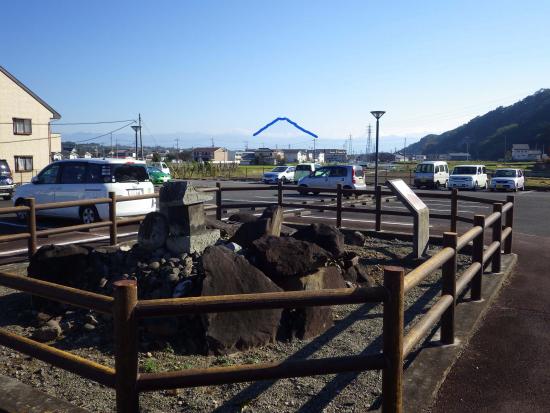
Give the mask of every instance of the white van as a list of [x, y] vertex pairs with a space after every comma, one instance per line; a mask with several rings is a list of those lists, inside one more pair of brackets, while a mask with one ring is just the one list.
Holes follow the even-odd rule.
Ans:
[[443, 161], [425, 161], [418, 164], [415, 170], [414, 177], [414, 183], [415, 187], [420, 188], [422, 187], [433, 188], [447, 187], [449, 179], [449, 171], [448, 164]]
[[296, 164], [294, 175], [294, 181], [297, 182], [302, 178], [308, 176], [313, 172], [321, 167], [321, 165], [316, 163], [301, 163], [297, 165]]
[[302, 177], [298, 182], [298, 193], [305, 194], [311, 192], [318, 195], [319, 191], [312, 191], [307, 188], [336, 188], [340, 183], [344, 189], [366, 190], [366, 186], [364, 178], [363, 168], [359, 165], [332, 165], [330, 166], [324, 166], [317, 169], [308, 176]]
[[[14, 196], [14, 206], [24, 205], [24, 198], [31, 197], [35, 198], [36, 204], [56, 202], [71, 201], [108, 197], [108, 192], [115, 192], [117, 196], [129, 196], [154, 193], [154, 187], [148, 175], [145, 162], [121, 159], [73, 159], [54, 162], [43, 169], [30, 183], [17, 187]], [[36, 211], [38, 215], [63, 217], [80, 219], [82, 223], [90, 223], [109, 218], [108, 203], [89, 206], [62, 208]], [[150, 199], [122, 202], [117, 203], [117, 216], [129, 216], [146, 214], [156, 210], [156, 199]], [[26, 213], [21, 213], [17, 215], [21, 220], [26, 218]]]
[[485, 165], [474, 164], [476, 165], [459, 165], [455, 166], [451, 174], [448, 188], [451, 189], [455, 188], [460, 189], [472, 189], [470, 190], [484, 189], [488, 189], [488, 179]]
[[160, 170], [164, 173], [166, 174], [170, 174], [170, 170], [168, 166], [165, 162], [152, 162], [148, 165], [155, 168], [156, 168]]

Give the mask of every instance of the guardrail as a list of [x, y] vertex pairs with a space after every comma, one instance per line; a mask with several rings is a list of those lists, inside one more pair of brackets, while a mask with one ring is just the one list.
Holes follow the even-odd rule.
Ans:
[[[114, 352], [115, 368], [108, 367], [69, 353], [0, 329], [0, 344], [115, 389], [117, 412], [139, 412], [139, 393], [155, 390], [223, 384], [354, 371], [382, 370], [382, 411], [387, 412], [402, 412], [403, 361], [435, 325], [440, 322], [442, 344], [453, 344], [455, 339], [455, 309], [458, 297], [469, 289], [472, 300], [480, 300], [482, 296], [482, 279], [485, 267], [491, 264], [493, 272], [500, 272], [502, 245], [506, 254], [512, 253], [513, 197], [508, 203], [493, 203], [493, 211], [489, 216], [476, 215], [473, 220], [473, 227], [459, 237], [456, 232], [446, 232], [443, 236], [443, 249], [407, 274], [399, 267], [384, 267], [384, 285], [379, 287], [268, 293], [148, 300], [137, 300], [137, 284], [133, 279], [115, 282], [114, 298], [47, 282], [0, 272], [0, 284], [15, 289], [67, 304], [113, 315], [115, 346]], [[219, 312], [334, 305], [363, 303], [383, 303], [383, 352], [376, 354], [333, 357], [329, 358], [197, 369], [158, 373], [139, 373], [138, 368], [138, 320], [148, 318]], [[421, 318], [404, 335], [404, 294], [441, 268], [441, 296]], [[470, 265], [457, 275], [457, 254], [472, 242]], [[381, 214], [380, 197], [385, 193], [379, 186], [374, 192], [378, 208], [372, 213]], [[216, 190], [217, 214], [220, 209], [222, 191], [219, 184]], [[485, 246], [484, 237], [488, 229], [492, 230], [491, 243]], [[281, 193], [284, 187], [279, 185], [278, 203], [285, 206]], [[116, 209], [116, 198], [111, 196], [101, 202], [110, 202]], [[24, 208], [28, 213], [37, 209], [32, 203]], [[337, 188], [340, 199], [345, 190]], [[116, 219], [107, 223], [115, 228]], [[454, 202], [461, 198], [454, 193]]]

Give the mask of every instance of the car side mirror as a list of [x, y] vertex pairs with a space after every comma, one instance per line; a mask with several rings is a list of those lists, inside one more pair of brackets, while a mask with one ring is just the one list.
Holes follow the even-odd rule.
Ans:
[[31, 183], [35, 184], [39, 184], [40, 182], [40, 180], [38, 176], [34, 176], [33, 178], [32, 176]]

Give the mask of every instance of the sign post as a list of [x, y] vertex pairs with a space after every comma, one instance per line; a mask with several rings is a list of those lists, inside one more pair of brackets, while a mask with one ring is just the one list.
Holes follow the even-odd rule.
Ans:
[[402, 179], [387, 180], [388, 186], [397, 197], [407, 208], [413, 215], [414, 221], [413, 254], [414, 258], [420, 258], [426, 251], [429, 239], [429, 210], [426, 205]]

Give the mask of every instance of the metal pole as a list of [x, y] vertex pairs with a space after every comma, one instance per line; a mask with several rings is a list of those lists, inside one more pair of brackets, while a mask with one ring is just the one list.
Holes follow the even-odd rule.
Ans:
[[115, 373], [116, 404], [118, 413], [135, 413], [139, 412], [139, 398], [137, 388], [138, 366], [137, 331], [137, 322], [135, 316], [135, 309], [137, 302], [137, 282], [134, 280], [122, 280], [114, 282], [114, 304], [113, 313], [115, 346], [114, 350], [115, 354]]
[[384, 267], [384, 286], [388, 291], [388, 296], [384, 302], [383, 317], [383, 353], [386, 360], [387, 364], [382, 373], [382, 412], [402, 413], [403, 352], [404, 316], [404, 270], [400, 267]]
[[143, 143], [142, 139], [142, 135], [141, 116], [142, 115], [138, 114], [139, 124], [139, 135], [141, 154], [141, 159], [144, 160]]
[[375, 189], [378, 185], [378, 167], [379, 147], [379, 120], [377, 117], [376, 122], [376, 145], [375, 166], [375, 178], [374, 183]]
[[454, 249], [454, 256], [442, 266], [442, 295], [450, 294], [453, 298], [453, 304], [443, 313], [441, 320], [441, 340], [443, 344], [454, 344], [455, 336], [455, 317], [456, 295], [456, 283], [457, 261], [457, 254], [456, 250], [458, 237], [456, 233], [452, 232], [445, 232], [443, 235], [443, 247], [449, 247]]
[[381, 212], [382, 204], [381, 200], [382, 196], [381, 192], [382, 190], [381, 186], [377, 185], [375, 188], [375, 207], [376, 211], [375, 216], [375, 230], [377, 231], [381, 231], [381, 218], [382, 214]]

